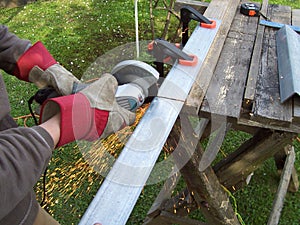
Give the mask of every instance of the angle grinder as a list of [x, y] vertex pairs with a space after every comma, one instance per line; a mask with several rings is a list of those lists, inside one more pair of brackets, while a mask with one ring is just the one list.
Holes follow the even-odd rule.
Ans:
[[148, 98], [156, 96], [158, 91], [158, 86], [159, 72], [150, 65], [140, 61], [134, 60], [126, 60], [121, 62], [114, 67], [111, 72], [113, 76], [117, 79], [119, 85], [117, 91], [115, 95], [117, 103], [128, 110], [134, 111], [142, 105], [145, 101]]
[[[148, 64], [140, 61], [134, 60], [126, 60], [119, 63], [112, 69], [111, 73], [117, 80], [119, 85], [115, 95], [117, 103], [128, 110], [134, 112], [143, 104], [148, 97], [152, 97], [157, 95], [158, 89], [157, 83], [159, 78], [159, 72], [152, 67]], [[42, 104], [46, 99], [55, 97], [59, 96], [52, 87], [46, 87], [48, 88], [41, 89], [35, 94], [34, 99], [37, 103]], [[88, 86], [90, 84], [84, 83], [75, 83], [73, 87], [73, 93], [76, 93]]]

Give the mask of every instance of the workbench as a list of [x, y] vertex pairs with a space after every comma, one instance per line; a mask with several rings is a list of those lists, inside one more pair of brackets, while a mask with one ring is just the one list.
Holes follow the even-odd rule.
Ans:
[[[190, 93], [180, 116], [181, 131], [173, 129], [168, 141], [169, 145], [181, 150], [179, 155], [173, 154], [174, 160], [180, 172], [174, 174], [167, 180], [149, 212], [144, 224], [207, 224], [186, 217], [190, 211], [200, 208], [207, 222], [214, 225], [223, 224], [240, 224], [228, 199], [228, 191], [233, 192], [247, 185], [250, 176], [256, 169], [268, 159], [274, 157], [278, 170], [283, 170], [283, 174], [287, 175], [290, 191], [297, 191], [299, 186], [297, 173], [293, 167], [294, 153], [292, 141], [300, 132], [299, 96], [295, 95], [284, 103], [280, 102], [275, 35], [278, 29], [259, 25], [260, 17], [251, 17], [240, 14], [240, 1], [231, 1], [223, 5], [226, 11], [233, 7], [234, 13], [222, 14], [222, 20], [227, 22], [222, 27], [214, 47], [209, 54], [204, 67]], [[204, 171], [199, 171], [199, 164], [205, 151], [211, 151], [218, 150], [229, 128], [251, 134], [251, 138], [246, 141], [233, 152], [208, 166]], [[300, 25], [300, 11], [291, 9], [290, 7], [278, 5], [270, 5], [267, 1], [263, 1], [261, 10], [271, 21], [287, 24]], [[282, 205], [278, 206], [284, 197], [287, 185], [283, 185], [285, 176], [280, 183], [274, 204], [274, 213], [271, 213], [268, 224], [277, 224], [279, 219]], [[175, 196], [171, 195], [181, 174], [187, 186], [182, 192]], [[211, 149], [203, 149], [199, 140], [214, 137]], [[190, 122], [190, 117], [199, 117], [199, 123], [196, 130]], [[215, 18], [216, 14], [210, 6], [204, 15]], [[186, 164], [181, 165], [183, 152], [190, 158]], [[195, 4], [195, 7], [202, 7], [193, 1], [177, 1], [181, 4]], [[285, 173], [287, 166], [289, 171]]]

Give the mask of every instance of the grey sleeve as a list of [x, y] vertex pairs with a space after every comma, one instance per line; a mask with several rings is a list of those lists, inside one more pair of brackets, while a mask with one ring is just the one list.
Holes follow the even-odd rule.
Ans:
[[54, 146], [53, 141], [47, 131], [40, 127], [26, 128], [20, 127], [10, 129], [0, 132], [0, 206], [0, 220], [6, 215], [31, 191], [46, 167], [51, 157]]
[[0, 24], [0, 68], [12, 75], [16, 67], [16, 63], [19, 58], [26, 50], [30, 45], [30, 41], [21, 39], [19, 38], [15, 35], [9, 32], [7, 27], [3, 25]]

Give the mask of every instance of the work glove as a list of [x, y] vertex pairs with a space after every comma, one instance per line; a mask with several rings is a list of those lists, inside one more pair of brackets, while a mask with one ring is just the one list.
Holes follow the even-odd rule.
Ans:
[[14, 72], [15, 76], [22, 80], [31, 82], [37, 85], [39, 89], [49, 86], [54, 88], [59, 95], [68, 95], [72, 93], [74, 83], [79, 83], [80, 81], [71, 73], [63, 67], [56, 62], [56, 61], [41, 42], [37, 42], [32, 46], [18, 59], [16, 68]]
[[49, 99], [42, 105], [41, 112], [40, 122], [45, 122], [60, 111], [61, 123], [60, 125], [61, 131], [60, 139], [57, 145], [59, 147], [76, 140], [81, 140], [94, 141], [100, 138], [104, 138], [128, 125], [131, 125], [135, 120], [135, 114], [118, 105], [115, 98], [115, 93], [118, 86], [117, 80], [111, 74], [104, 74], [97, 80], [76, 94]]

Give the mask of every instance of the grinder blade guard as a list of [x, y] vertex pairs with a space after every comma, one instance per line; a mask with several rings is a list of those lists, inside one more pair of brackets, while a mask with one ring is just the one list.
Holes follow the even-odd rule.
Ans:
[[145, 101], [148, 97], [152, 97], [156, 96], [158, 91], [158, 87], [157, 83], [159, 78], [159, 72], [152, 67], [148, 64], [141, 61], [133, 60], [126, 60], [119, 63], [112, 69], [111, 73], [117, 80], [119, 85], [115, 96], [118, 104], [123, 107], [133, 112], [137, 110]]

